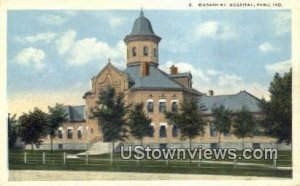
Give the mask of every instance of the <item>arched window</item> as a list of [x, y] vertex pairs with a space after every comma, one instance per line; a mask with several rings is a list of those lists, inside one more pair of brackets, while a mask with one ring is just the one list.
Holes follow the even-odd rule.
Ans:
[[132, 56], [136, 56], [136, 47], [133, 47], [132, 50]]
[[143, 47], [143, 52], [144, 56], [148, 56], [148, 47], [146, 46]]
[[154, 106], [152, 98], [151, 100], [148, 100], [147, 103], [147, 110], [149, 113], [153, 113], [154, 109]]
[[171, 107], [172, 112], [177, 112], [177, 110], [178, 106], [177, 101], [172, 101], [172, 107], [171, 105], [172, 109]]
[[153, 52], [154, 57], [157, 57], [157, 49], [155, 48], [154, 47]]
[[178, 137], [178, 128], [176, 124], [175, 123], [172, 127], [172, 137]]
[[166, 104], [166, 100], [160, 100], [159, 103], [159, 111], [160, 113], [164, 113], [167, 109]]
[[159, 135], [160, 133], [160, 138], [165, 138], [167, 136], [167, 132], [166, 127], [165, 125], [161, 125], [160, 128]]

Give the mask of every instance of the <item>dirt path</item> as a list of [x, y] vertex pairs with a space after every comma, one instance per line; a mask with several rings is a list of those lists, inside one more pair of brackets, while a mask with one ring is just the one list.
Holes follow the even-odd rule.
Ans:
[[24, 170], [20, 171], [14, 170], [9, 172], [9, 181], [53, 181], [70, 180], [74, 181], [97, 180], [216, 180], [220, 179], [229, 180], [238, 180], [236, 179], [245, 180], [273, 180], [277, 179], [281, 180], [285, 180], [285, 178], [264, 177], [236, 176], [209, 175], [183, 174], [169, 174], [147, 173], [136, 173], [114, 172], [103, 172], [97, 171], [99, 172], [89, 171], [38, 171]]

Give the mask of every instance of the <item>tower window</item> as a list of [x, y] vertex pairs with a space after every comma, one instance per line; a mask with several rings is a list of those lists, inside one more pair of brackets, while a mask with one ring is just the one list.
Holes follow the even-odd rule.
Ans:
[[146, 46], [143, 47], [143, 52], [144, 56], [148, 56], [148, 47]]
[[63, 138], [63, 131], [62, 130], [58, 130], [58, 138], [61, 139]]
[[136, 47], [133, 47], [132, 50], [132, 56], [136, 56]]
[[82, 139], [82, 130], [77, 130], [77, 137], [78, 139]]
[[157, 49], [155, 48], [154, 47], [153, 52], [154, 57], [157, 57]]

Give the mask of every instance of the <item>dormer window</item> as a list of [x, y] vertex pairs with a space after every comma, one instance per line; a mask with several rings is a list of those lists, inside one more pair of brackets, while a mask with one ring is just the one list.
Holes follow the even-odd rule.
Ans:
[[136, 56], [136, 47], [133, 47], [132, 50], [132, 56]]
[[146, 46], [143, 47], [143, 52], [144, 56], [148, 56], [148, 47]]

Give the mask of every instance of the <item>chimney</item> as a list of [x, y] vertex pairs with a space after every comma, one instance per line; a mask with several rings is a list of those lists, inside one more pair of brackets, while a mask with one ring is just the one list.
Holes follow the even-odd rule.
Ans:
[[149, 74], [149, 64], [147, 62], [143, 62], [142, 64], [141, 62], [141, 75], [142, 77], [150, 75]]
[[174, 75], [178, 74], [178, 68], [175, 66], [173, 64], [170, 68], [170, 74]]
[[214, 91], [213, 90], [209, 90], [209, 96], [214, 96]]

